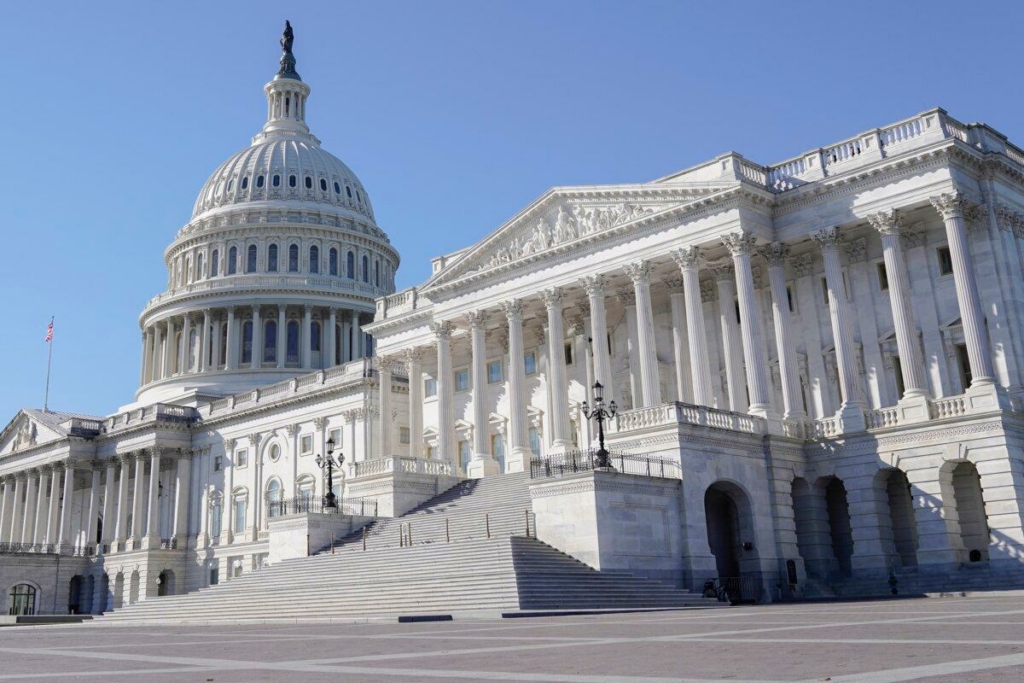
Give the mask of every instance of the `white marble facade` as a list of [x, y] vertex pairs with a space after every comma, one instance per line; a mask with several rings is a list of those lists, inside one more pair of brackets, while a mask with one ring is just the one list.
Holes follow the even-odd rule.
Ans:
[[809, 586], [910, 572], [952, 580], [968, 575], [1024, 584], [1024, 415], [1024, 153], [985, 124], [962, 125], [939, 108], [766, 167], [732, 153], [650, 183], [553, 188], [473, 246], [433, 260], [432, 276], [420, 286], [393, 293], [399, 256], [375, 222], [367, 193], [350, 169], [321, 148], [304, 121], [309, 87], [282, 63], [282, 73], [267, 85], [268, 121], [251, 146], [223, 163], [204, 185], [191, 218], [165, 253], [169, 287], [143, 310], [140, 385], [134, 401], [109, 417], [22, 410], [0, 437], [0, 601], [16, 583], [37, 588], [40, 611], [102, 610], [167, 592], [189, 591], [260, 567], [267, 558], [270, 501], [322, 495], [324, 485], [314, 459], [332, 438], [347, 461], [339, 488], [358, 493], [361, 478], [384, 470], [360, 464], [399, 455], [426, 471], [480, 478], [528, 469], [530, 461], [592, 446], [597, 434], [580, 409], [599, 380], [620, 409], [607, 428], [612, 453], [649, 454], [678, 464], [680, 515], [669, 516], [683, 563], [664, 575], [695, 588], [709, 577], [754, 574], [783, 594]]

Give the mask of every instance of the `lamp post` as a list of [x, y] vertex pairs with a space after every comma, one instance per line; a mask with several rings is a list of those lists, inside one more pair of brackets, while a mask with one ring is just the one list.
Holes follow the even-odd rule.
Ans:
[[594, 405], [591, 409], [585, 400], [581, 406], [585, 419], [596, 419], [598, 425], [599, 447], [596, 456], [597, 461], [595, 466], [599, 468], [611, 468], [608, 450], [605, 450], [604, 421], [614, 416], [618, 410], [614, 399], [610, 402], [607, 408], [604, 407], [603, 394], [603, 386], [599, 381], [593, 385], [594, 397]]
[[333, 493], [333, 468], [336, 466], [340, 468], [344, 461], [344, 456], [340, 451], [335, 462], [333, 455], [335, 444], [333, 438], [329, 438], [327, 442], [327, 451], [326, 456], [317, 455], [315, 460], [317, 465], [325, 472], [326, 481], [325, 492], [322, 499], [324, 509], [332, 508], [337, 510], [338, 506], [337, 496]]

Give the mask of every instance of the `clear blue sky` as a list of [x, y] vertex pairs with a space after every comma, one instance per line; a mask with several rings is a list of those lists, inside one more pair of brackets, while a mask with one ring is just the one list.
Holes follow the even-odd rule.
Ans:
[[0, 426], [22, 406], [42, 407], [46, 362], [45, 325], [56, 315], [51, 409], [105, 414], [132, 400], [138, 379], [140, 339], [137, 317], [147, 300], [165, 288], [164, 249], [189, 218], [196, 194], [210, 172], [261, 128], [265, 113], [262, 85], [276, 72], [280, 31], [286, 17], [295, 27], [298, 70], [312, 89], [307, 116], [315, 134], [359, 175], [374, 201], [377, 219], [402, 254], [399, 288], [425, 280], [431, 256], [466, 246], [486, 234], [552, 185], [644, 182], [733, 149], [764, 165], [939, 105], [963, 121], [986, 121], [1019, 143], [1024, 142], [1018, 30], [1024, 18], [1023, 2], [1002, 2], [623, 2], [268, 2], [8, 2], [1, 9], [0, 61], [6, 75], [0, 115], [4, 140], [0, 154], [0, 231], [4, 266], [0, 271]]

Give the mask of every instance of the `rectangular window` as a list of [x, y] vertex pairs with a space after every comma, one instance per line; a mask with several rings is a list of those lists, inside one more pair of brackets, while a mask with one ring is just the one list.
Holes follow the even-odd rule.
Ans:
[[902, 399], [904, 395], [905, 391], [902, 374], [902, 370], [900, 358], [897, 356], [893, 356], [893, 368], [895, 375], [895, 381], [898, 399]]
[[313, 435], [303, 435], [300, 440], [300, 455], [308, 455], [312, 453], [313, 449]]
[[971, 386], [973, 377], [966, 344], [956, 344], [955, 349], [962, 389], [965, 390]]
[[530, 352], [525, 354], [524, 359], [525, 374], [529, 376], [537, 373], [537, 367], [536, 352]]
[[454, 372], [454, 387], [456, 392], [467, 391], [470, 389], [470, 374], [468, 369], [459, 369]]
[[794, 300], [791, 286], [787, 285], [786, 289], [788, 305], [790, 313], [795, 313]]
[[213, 471], [216, 472], [221, 471], [222, 467], [222, 456], [214, 456], [213, 463]]
[[246, 515], [246, 503], [245, 499], [236, 499], [234, 502], [234, 533], [241, 533], [245, 531]]
[[827, 279], [822, 276], [821, 281], [823, 297], [823, 301], [827, 306], [829, 303], [829, 289]]
[[399, 443], [405, 445], [410, 444], [410, 428], [406, 426], [399, 426]]
[[335, 450], [341, 450], [342, 439], [341, 428], [336, 428], [329, 431], [329, 439], [332, 439], [335, 445]]
[[471, 459], [470, 443], [467, 440], [458, 441], [459, 463], [461, 468], [464, 473], [468, 470], [468, 465]]
[[221, 503], [219, 502], [213, 505], [211, 509], [210, 532], [213, 537], [219, 537], [222, 530], [222, 514]]
[[939, 266], [939, 271], [942, 276], [953, 274], [953, 267], [950, 249], [948, 246], [937, 247], [937, 254]]
[[238, 449], [235, 454], [234, 464], [238, 467], [245, 467], [247, 464], [247, 449]]
[[504, 450], [504, 441], [501, 434], [493, 434], [491, 437], [491, 452], [494, 458], [499, 464], [499, 471], [504, 472], [505, 455]]
[[537, 427], [531, 427], [529, 430], [529, 441], [531, 452], [535, 455], [539, 456], [541, 453], [540, 434]]
[[887, 272], [884, 261], [876, 263], [879, 286], [880, 291], [887, 291], [889, 287]]
[[565, 364], [570, 367], [573, 363], [574, 354], [573, 353], [573, 341], [566, 341], [564, 344], [564, 352]]
[[488, 383], [498, 383], [503, 381], [503, 369], [501, 360], [496, 360], [487, 363], [487, 373]]
[[432, 378], [426, 378], [424, 381], [424, 397], [426, 398], [433, 397], [437, 395], [437, 384], [436, 379]]
[[209, 572], [209, 585], [219, 585], [219, 568], [215, 567], [212, 567]]

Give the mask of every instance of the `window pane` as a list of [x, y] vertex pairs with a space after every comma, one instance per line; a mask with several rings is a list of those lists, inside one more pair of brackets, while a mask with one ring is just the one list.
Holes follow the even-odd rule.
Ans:
[[298, 323], [294, 320], [287, 323], [287, 352], [286, 361], [296, 363], [299, 359], [299, 330]]
[[311, 246], [309, 252], [309, 273], [319, 273], [319, 251], [317, 246]]
[[247, 266], [246, 268], [247, 272], [252, 273], [256, 271], [257, 257], [257, 247], [254, 245], [249, 245], [247, 253]]
[[263, 360], [269, 362], [276, 362], [277, 327], [276, 321], [268, 321], [265, 327], [264, 352]]
[[278, 248], [276, 244], [271, 244], [268, 248], [268, 271], [273, 272], [277, 272], [278, 268]]
[[494, 383], [500, 382], [503, 380], [502, 369], [502, 362], [500, 360], [489, 362], [487, 365], [488, 383]]
[[455, 371], [455, 391], [467, 391], [470, 387], [470, 372], [464, 369]]
[[531, 352], [531, 353], [526, 354], [524, 359], [525, 365], [525, 374], [530, 375], [537, 373], [536, 358], [535, 353]]
[[529, 431], [529, 435], [530, 449], [534, 455], [540, 455], [540, 441], [539, 430], [535, 427], [531, 427]]
[[436, 396], [437, 392], [437, 387], [436, 380], [432, 378], [427, 378], [424, 383], [424, 397], [431, 397]]
[[311, 351], [319, 352], [321, 348], [321, 327], [319, 322], [315, 321], [311, 323], [311, 336], [310, 345]]
[[336, 248], [331, 248], [329, 254], [329, 274], [333, 276], [338, 276], [338, 254]]

